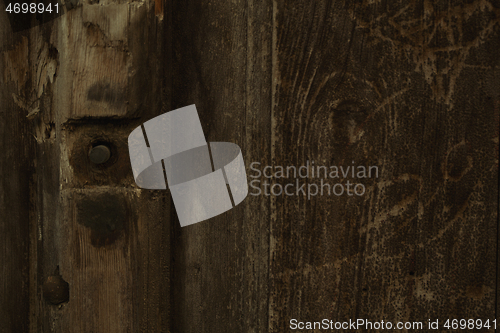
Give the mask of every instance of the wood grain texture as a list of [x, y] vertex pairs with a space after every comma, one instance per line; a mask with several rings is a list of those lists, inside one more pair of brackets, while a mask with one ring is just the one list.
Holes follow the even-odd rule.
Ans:
[[[127, 138], [131, 130], [153, 115], [160, 113], [165, 98], [161, 95], [164, 65], [161, 61], [163, 48], [163, 23], [155, 19], [153, 2], [136, 3], [110, 4], [101, 8], [97, 5], [83, 5], [82, 17], [67, 18], [68, 28], [59, 28], [76, 32], [58, 41], [67, 53], [60, 55], [66, 62], [61, 61], [61, 72], [71, 73], [70, 68], [81, 68], [59, 81], [58, 101], [68, 107], [67, 111], [57, 114], [61, 128], [61, 186], [59, 200], [62, 207], [59, 226], [61, 237], [55, 241], [62, 275], [70, 285], [70, 300], [61, 310], [49, 309], [52, 322], [57, 317], [56, 323], [45, 323], [55, 331], [88, 332], [164, 332], [169, 326], [169, 298], [170, 233], [168, 208], [169, 194], [138, 190], [133, 181], [129, 166]], [[102, 168], [91, 165], [87, 157], [91, 144], [103, 142], [111, 146], [113, 160]], [[65, 92], [66, 85], [74, 88]]]
[[[164, 86], [164, 39], [167, 34], [164, 21], [155, 17], [154, 2], [115, 3], [101, 2], [97, 4], [84, 3], [56, 20], [17, 35], [24, 34], [14, 53], [8, 50], [2, 54], [2, 73], [11, 88], [2, 95], [8, 117], [6, 124], [19, 124], [23, 134], [19, 135], [17, 126], [8, 125], [16, 139], [17, 163], [23, 162], [9, 180], [12, 185], [18, 171], [27, 175], [17, 189], [3, 188], [12, 193], [11, 199], [31, 208], [31, 223], [27, 215], [30, 210], [14, 207], [18, 215], [11, 215], [17, 222], [15, 229], [4, 235], [16, 243], [17, 249], [6, 243], [20, 258], [9, 261], [14, 267], [6, 266], [16, 279], [3, 285], [22, 296], [12, 301], [18, 312], [6, 311], [5, 317], [16, 332], [61, 332], [163, 332], [169, 328], [170, 298], [169, 277], [170, 255], [169, 194], [138, 190], [133, 181], [128, 153], [127, 138], [131, 130], [160, 112], [165, 103]], [[55, 271], [69, 284], [69, 301], [58, 304], [59, 298], [48, 294], [47, 281], [54, 281]], [[98, 143], [107, 144], [111, 150], [111, 160], [102, 166], [93, 165], [88, 158], [89, 148]], [[37, 144], [28, 160], [23, 149], [29, 149], [26, 137]], [[27, 187], [31, 177], [35, 179], [30, 191]], [[37, 164], [33, 172], [27, 171], [31, 164]], [[3, 220], [2, 228], [13, 223]]]
[[[364, 319], [375, 321], [422, 321], [452, 318], [496, 319], [498, 311], [498, 206], [498, 155], [500, 111], [500, 5], [490, 0], [444, 2], [414, 1], [285, 1], [281, 0], [183, 1], [89, 1], [41, 26], [13, 34], [6, 20], [0, 20], [0, 146], [5, 155], [0, 162], [0, 204], [0, 247], [1, 273], [0, 332], [287, 332], [291, 318], [306, 321]], [[133, 183], [126, 138], [135, 127], [159, 114], [196, 103], [207, 142], [227, 141], [240, 145], [249, 176], [251, 162], [277, 166], [325, 165], [378, 167], [378, 178], [327, 180], [330, 185], [348, 181], [365, 185], [365, 195], [269, 196], [249, 196], [234, 209], [209, 220], [181, 229], [169, 191], [141, 190]], [[112, 159], [99, 167], [89, 161], [88, 152], [95, 143], [109, 145]], [[47, 294], [46, 282], [58, 281], [57, 274], [69, 284], [69, 301]], [[274, 178], [272, 184], [286, 185], [296, 179]], [[320, 184], [317, 178], [299, 179], [302, 184]]]
[[[172, 109], [191, 104], [196, 104], [207, 141], [224, 141], [237, 143], [242, 149], [246, 166], [254, 159], [268, 164], [270, 158], [271, 58], [271, 31], [272, 9], [270, 2], [239, 1], [229, 2], [178, 2], [172, 4], [173, 49], [174, 53], [172, 91]], [[268, 256], [268, 236], [270, 212], [269, 202], [254, 198], [248, 198], [234, 209], [212, 219], [181, 229], [176, 218], [173, 223], [172, 332], [263, 332], [267, 330]]]
[[24, 74], [29, 72], [28, 64], [24, 61], [28, 53], [28, 40], [25, 35], [15, 40], [4, 22], [0, 22], [0, 147], [2, 147], [2, 156], [0, 163], [0, 210], [1, 217], [0, 228], [0, 330], [7, 332], [26, 332], [28, 328], [30, 308], [30, 299], [34, 291], [30, 287], [30, 261], [34, 260], [29, 240], [30, 222], [34, 217], [32, 213], [33, 177], [34, 162], [32, 158], [34, 147], [34, 140], [30, 134], [30, 125], [26, 116], [27, 112], [15, 102], [14, 96], [23, 95], [29, 88], [29, 78]]
[[291, 318], [314, 321], [328, 318], [341, 321], [358, 318], [392, 321], [462, 318], [495, 318], [497, 249], [498, 165], [498, 58], [490, 56], [499, 51], [499, 12], [492, 2], [477, 1], [472, 4], [431, 4], [427, 2], [382, 2], [352, 4], [337, 1], [293, 2], [278, 1], [276, 21], [277, 81], [273, 119], [276, 126], [276, 143], [272, 157], [278, 165], [305, 165], [307, 159], [323, 165], [377, 165], [380, 170], [380, 178], [366, 180], [367, 193], [364, 197], [330, 196], [313, 198], [276, 198], [276, 217], [271, 230], [271, 294], [272, 314], [269, 332], [283, 332]]

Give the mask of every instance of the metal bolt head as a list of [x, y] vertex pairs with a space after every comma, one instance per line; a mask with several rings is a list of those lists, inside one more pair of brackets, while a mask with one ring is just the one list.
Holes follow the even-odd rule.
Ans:
[[102, 164], [108, 161], [111, 155], [110, 149], [107, 146], [103, 145], [99, 145], [92, 148], [89, 153], [89, 158], [92, 163], [97, 164]]
[[54, 276], [49, 276], [43, 285], [42, 290], [43, 288], [43, 297], [49, 304], [56, 305], [66, 302], [68, 302], [69, 298], [69, 284], [59, 275], [52, 275]]

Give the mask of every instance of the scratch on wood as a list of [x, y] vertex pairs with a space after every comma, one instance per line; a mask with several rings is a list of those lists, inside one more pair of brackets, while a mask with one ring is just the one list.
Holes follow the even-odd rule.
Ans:
[[[399, 51], [402, 56], [407, 58], [415, 64], [415, 70], [423, 73], [427, 84], [431, 87], [435, 100], [453, 107], [453, 95], [456, 82], [461, 73], [472, 50], [484, 43], [496, 30], [500, 22], [500, 11], [486, 0], [479, 0], [467, 5], [450, 5], [446, 8], [442, 8], [438, 5], [429, 1], [425, 2], [423, 12], [419, 12], [419, 2], [404, 5], [404, 7], [392, 13], [383, 12], [376, 18], [367, 22], [353, 13], [359, 28], [367, 28], [373, 36], [380, 40], [389, 42], [394, 49]], [[465, 27], [470, 25], [481, 25], [473, 33]], [[392, 29], [381, 29], [381, 23], [385, 24]], [[483, 23], [478, 22], [483, 16]], [[360, 6], [370, 7], [365, 4]], [[489, 20], [484, 21], [487, 16]]]

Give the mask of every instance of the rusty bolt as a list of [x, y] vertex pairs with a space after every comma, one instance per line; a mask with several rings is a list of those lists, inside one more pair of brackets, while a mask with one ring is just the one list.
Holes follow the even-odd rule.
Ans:
[[65, 302], [69, 301], [69, 284], [59, 275], [53, 275], [49, 276], [43, 285], [43, 296], [46, 301], [50, 304], [55, 305]]
[[108, 161], [110, 157], [111, 153], [109, 148], [107, 146], [103, 145], [99, 145], [92, 148], [89, 153], [89, 160], [95, 164], [102, 164]]

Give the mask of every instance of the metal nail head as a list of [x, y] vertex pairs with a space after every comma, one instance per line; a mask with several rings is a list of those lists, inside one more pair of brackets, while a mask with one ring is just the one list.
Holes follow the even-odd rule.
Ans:
[[89, 153], [89, 158], [92, 163], [97, 164], [102, 164], [108, 161], [111, 155], [110, 149], [107, 146], [103, 145], [99, 145], [92, 148]]

